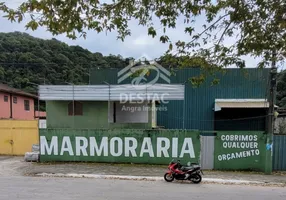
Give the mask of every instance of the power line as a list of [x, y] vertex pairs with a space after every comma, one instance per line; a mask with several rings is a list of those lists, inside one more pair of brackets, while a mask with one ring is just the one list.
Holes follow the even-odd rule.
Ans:
[[[58, 63], [20, 63], [12, 62], [14, 63], [8, 62], [0, 62], [0, 65], [4, 64], [2, 65], [58, 65]], [[80, 65], [93, 65], [92, 63], [88, 64], [84, 64], [72, 63], [64, 63], [66, 64], [70, 64], [82, 66]]]
[[[237, 118], [231, 119], [227, 119], [211, 120], [203, 120], [188, 118], [184, 118], [184, 119], [180, 117], [175, 117], [165, 114], [163, 113], [165, 112], [160, 112], [160, 115], [164, 115], [168, 117], [168, 118], [177, 119], [181, 121], [182, 120], [187, 121], [185, 120], [189, 121], [206, 122], [218, 122], [235, 121], [244, 121], [248, 120], [253, 119], [265, 118], [269, 116], [270, 115], [264, 115], [252, 117]], [[46, 88], [46, 89], [54, 91], [67, 91], [72, 92], [71, 90], [63, 89], [58, 89]], [[81, 91], [89, 91], [91, 90], [81, 89]], [[97, 90], [97, 88], [94, 88], [94, 90]]]
[[[185, 118], [185, 120], [191, 121], [202, 122], [218, 122], [222, 121], [220, 122], [229, 121], [240, 121], [252, 119], [256, 119], [265, 118], [269, 116], [270, 115], [260, 115], [262, 116], [248, 117], [242, 118], [228, 119], [212, 120], [202, 120], [190, 118]], [[175, 117], [165, 114], [162, 113], [164, 112], [160, 112], [160, 115], [164, 115], [169, 117], [168, 118], [176, 119], [181, 120], [184, 118], [179, 117]]]

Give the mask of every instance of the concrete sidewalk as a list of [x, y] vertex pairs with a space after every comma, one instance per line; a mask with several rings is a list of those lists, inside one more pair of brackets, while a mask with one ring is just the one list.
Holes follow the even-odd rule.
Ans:
[[[30, 175], [43, 173], [52, 174], [79, 174], [87, 176], [90, 175], [110, 175], [126, 177], [127, 176], [152, 177], [154, 180], [154, 177], [163, 177], [163, 176], [167, 169], [167, 164], [166, 166], [158, 165], [149, 165], [127, 164], [117, 164], [95, 163], [57, 163], [51, 164], [31, 163], [28, 168], [25, 169], [25, 174]], [[242, 181], [250, 181], [268, 183], [282, 183], [286, 185], [286, 172], [282, 173], [273, 173], [273, 175], [264, 175], [263, 173], [251, 172], [229, 172], [223, 171], [203, 170], [204, 175], [203, 178], [214, 179], [233, 180]]]
[[[67, 177], [76, 176], [83, 177], [81, 176], [100, 177], [108, 177], [111, 175], [115, 177], [117, 176], [122, 177], [139, 177], [154, 179], [162, 178], [167, 169], [167, 165], [149, 165], [127, 164], [118, 164], [96, 163], [26, 163], [22, 157], [14, 157], [6, 159], [0, 160], [0, 174], [1, 176], [1, 167], [7, 171], [2, 173], [8, 174], [6, 172], [17, 174], [26, 175], [30, 175], [43, 174], [47, 176], [63, 176]], [[266, 183], [280, 183], [286, 185], [286, 172], [276, 173], [271, 174], [273, 175], [264, 175], [263, 173], [251, 172], [234, 172], [206, 170], [203, 170], [204, 174], [203, 176], [203, 180], [211, 179], [222, 180], [251, 181], [255, 182]]]

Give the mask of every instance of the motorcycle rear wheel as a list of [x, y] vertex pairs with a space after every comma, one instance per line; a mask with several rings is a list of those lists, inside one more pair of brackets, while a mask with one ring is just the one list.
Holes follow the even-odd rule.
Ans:
[[196, 174], [192, 176], [189, 180], [196, 184], [200, 183], [202, 179], [202, 178], [200, 174]]
[[166, 182], [171, 182], [175, 179], [174, 178], [173, 174], [165, 173], [164, 178]]

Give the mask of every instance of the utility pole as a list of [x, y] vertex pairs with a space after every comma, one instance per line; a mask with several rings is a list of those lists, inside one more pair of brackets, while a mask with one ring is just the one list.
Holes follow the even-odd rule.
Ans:
[[272, 62], [270, 74], [270, 85], [269, 102], [268, 121], [267, 139], [266, 146], [265, 173], [266, 174], [270, 175], [272, 172], [272, 157], [273, 149], [272, 151], [273, 141], [273, 135], [275, 123], [274, 124], [275, 119], [274, 115], [275, 109], [276, 96], [277, 80], [277, 76], [276, 57], [276, 52], [277, 51], [273, 50], [272, 55]]
[[[110, 94], [111, 96], [110, 89], [110, 84], [108, 82], [104, 81], [103, 83], [107, 84], [109, 87], [109, 96], [108, 100], [109, 98], [108, 103], [108, 128], [110, 125], [110, 120], [111, 122], [110, 117], [110, 102], [111, 104], [110, 99]], [[115, 122], [114, 120], [113, 123]], [[114, 113], [113, 114], [114, 116]]]
[[73, 118], [73, 129], [75, 126], [75, 93], [74, 88], [75, 90], [74, 85], [75, 87], [74, 83], [64, 82], [70, 85], [72, 85], [72, 97], [73, 95], [72, 100], [72, 104], [73, 108], [72, 110], [73, 116], [72, 114]]
[[[183, 105], [183, 127], [181, 128], [185, 129], [185, 112], [186, 114], [185, 107], [185, 97], [184, 95]], [[187, 81], [186, 80], [183, 84], [184, 86], [184, 93], [185, 95], [186, 88], [185, 90], [186, 84]]]
[[75, 125], [75, 103], [74, 94], [75, 96], [74, 91], [74, 83], [72, 84], [73, 96], [73, 129]]
[[[38, 120], [40, 117], [40, 96], [39, 92], [40, 86], [37, 84], [32, 82], [28, 82], [28, 84], [34, 85], [37, 86], [37, 94], [38, 98], [37, 99], [38, 103], [37, 101], [38, 106], [37, 111], [38, 109]], [[36, 115], [35, 116], [36, 118]]]

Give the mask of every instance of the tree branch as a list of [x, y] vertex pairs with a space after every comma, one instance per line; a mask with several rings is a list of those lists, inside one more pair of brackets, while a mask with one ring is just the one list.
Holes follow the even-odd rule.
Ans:
[[108, 11], [115, 9], [116, 7], [120, 7], [123, 3], [127, 1], [128, 0], [122, 0], [117, 3], [108, 5], [106, 7]]
[[226, 32], [229, 28], [231, 24], [230, 22], [226, 27], [221, 36], [217, 44], [218, 46], [222, 40], [224, 35], [225, 35]]
[[202, 35], [211, 28], [217, 23], [224, 18], [230, 14], [228, 13], [222, 16], [212, 24], [203, 31], [198, 35], [199, 37], [194, 39], [187, 44], [187, 47], [196, 40], [200, 38], [201, 36]]

